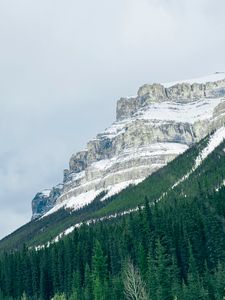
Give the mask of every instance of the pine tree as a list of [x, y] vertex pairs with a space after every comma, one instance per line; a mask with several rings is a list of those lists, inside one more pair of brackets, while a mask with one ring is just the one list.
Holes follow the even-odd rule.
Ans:
[[171, 275], [171, 291], [172, 299], [182, 299], [182, 285], [180, 277], [179, 270], [177, 265], [177, 261], [175, 257], [172, 258]]
[[188, 285], [186, 291], [186, 298], [189, 299], [197, 300], [200, 299], [204, 300], [208, 299], [208, 294], [207, 290], [205, 290], [202, 279], [199, 276], [195, 260], [190, 242], [189, 245], [189, 263], [188, 278], [187, 276], [188, 281]]
[[157, 240], [156, 247], [156, 257], [155, 261], [156, 265], [156, 273], [157, 293], [156, 291], [157, 296], [157, 300], [162, 300], [171, 299], [171, 265], [167, 254], [165, 248], [164, 248], [159, 240]]
[[42, 263], [40, 267], [40, 296], [41, 300], [47, 300], [51, 295], [51, 282], [49, 277], [49, 273], [50, 269], [48, 263], [48, 256], [46, 250], [45, 251], [43, 254], [42, 260], [41, 261]]
[[219, 263], [216, 271], [213, 277], [214, 284], [213, 284], [215, 291], [215, 300], [224, 299], [225, 295], [225, 268], [221, 265], [223, 264]]
[[141, 274], [143, 274], [143, 275], [145, 279], [147, 275], [147, 257], [143, 246], [140, 242], [138, 246], [138, 251], [137, 255], [138, 259], [138, 264]]
[[80, 272], [78, 272], [78, 270], [74, 272], [72, 278], [73, 276], [72, 283], [72, 294], [70, 298], [72, 300], [79, 300], [81, 295], [81, 283]]
[[88, 264], [86, 264], [85, 270], [84, 287], [84, 298], [85, 300], [89, 300], [93, 299], [92, 291], [91, 280], [91, 271]]
[[106, 259], [104, 255], [100, 244], [98, 240], [96, 240], [94, 248], [93, 256], [92, 261], [92, 273], [93, 291], [94, 299], [97, 300], [104, 300], [106, 285], [106, 278], [107, 274], [106, 263]]
[[40, 286], [39, 285], [39, 279], [38, 281], [39, 275], [39, 269], [38, 265], [39, 263], [38, 258], [35, 252], [32, 252], [31, 255], [30, 265], [32, 276], [32, 284], [31, 282], [32, 287], [33, 295], [37, 296], [38, 295]]
[[151, 300], [155, 300], [157, 297], [157, 283], [156, 272], [156, 268], [153, 256], [151, 251], [149, 251], [149, 254], [147, 259], [148, 263], [147, 283], [147, 285], [150, 297]]

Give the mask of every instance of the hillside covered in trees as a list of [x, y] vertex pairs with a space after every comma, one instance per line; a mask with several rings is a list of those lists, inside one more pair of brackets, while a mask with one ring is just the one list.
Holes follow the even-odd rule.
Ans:
[[[225, 142], [221, 143], [195, 170], [192, 166], [195, 159], [208, 142], [206, 138], [165, 167], [154, 174], [136, 187], [130, 187], [106, 203], [101, 202], [99, 198], [92, 204], [91, 209], [87, 207], [83, 211], [71, 213], [68, 224], [66, 216], [61, 223], [67, 226], [73, 222], [84, 221], [84, 224], [77, 228], [69, 235], [37, 251], [33, 246], [43, 243], [47, 237], [54, 237], [51, 225], [49, 228], [46, 220], [39, 221], [47, 227], [45, 234], [41, 233], [34, 238], [29, 236], [23, 240], [23, 247], [19, 247], [19, 236], [26, 233], [30, 226], [39, 226], [31, 224], [1, 242], [0, 267], [0, 299], [4, 300], [13, 299], [28, 299], [35, 300], [62, 299], [76, 300], [134, 299], [165, 300], [208, 299], [217, 300], [225, 298], [225, 188], [223, 184], [225, 176]], [[99, 221], [86, 225], [84, 220], [133, 208], [139, 205], [137, 211], [112, 219]], [[56, 229], [60, 222], [56, 219], [55, 223]], [[192, 168], [189, 176], [183, 177]], [[179, 178], [184, 178], [177, 184]]]

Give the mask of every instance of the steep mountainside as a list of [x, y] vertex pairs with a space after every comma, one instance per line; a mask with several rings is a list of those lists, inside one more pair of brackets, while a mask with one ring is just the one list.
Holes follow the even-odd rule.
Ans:
[[[0, 253], [0, 300], [23, 299], [106, 300], [126, 300], [130, 294], [130, 299], [173, 300], [220, 300], [225, 298], [225, 201], [225, 127], [222, 127], [191, 147], [184, 153], [137, 185], [128, 188], [111, 198], [104, 201], [100, 200], [103, 195], [78, 211], [61, 210], [40, 219], [32, 221], [7, 238], [0, 242], [0, 249], [17, 249], [21, 247], [21, 251]], [[47, 242], [47, 247], [42, 246], [35, 249], [33, 246]], [[21, 246], [23, 242], [32, 247]], [[69, 223], [74, 225], [69, 227]]]
[[142, 206], [145, 202], [147, 197], [150, 204], [154, 206], [157, 203], [166, 202], [169, 204], [175, 198], [186, 199], [184, 198], [192, 199], [196, 197], [203, 197], [218, 190], [224, 185], [225, 171], [225, 144], [224, 140], [225, 136], [225, 128], [222, 127], [215, 132], [189, 148], [189, 149], [172, 161], [166, 166], [160, 169], [135, 186], [130, 186], [119, 193], [103, 201], [100, 199], [105, 196], [102, 194], [97, 197], [88, 205], [78, 210], [61, 209], [40, 219], [31, 222], [25, 225], [7, 237], [0, 241], [0, 250], [20, 249], [24, 243], [28, 246], [38, 246], [56, 241], [71, 232], [83, 223], [85, 224], [97, 223], [101, 220], [118, 218], [129, 213], [137, 210], [138, 206]]
[[101, 196], [103, 200], [109, 198], [131, 184], [138, 184], [155, 171], [164, 166], [178, 155], [184, 152], [187, 148], [200, 140], [213, 130], [221, 127], [225, 120], [224, 110], [225, 106], [225, 73], [217, 73], [208, 77], [173, 83], [144, 85], [140, 87], [136, 96], [120, 99], [117, 103], [117, 112], [116, 121], [102, 133], [98, 134], [95, 139], [87, 143], [87, 149], [72, 155], [69, 164], [69, 170], [65, 170], [63, 185], [57, 186], [51, 190], [38, 193], [32, 201], [33, 220], [43, 215], [47, 216], [63, 207], [76, 210], [92, 202], [97, 196]]

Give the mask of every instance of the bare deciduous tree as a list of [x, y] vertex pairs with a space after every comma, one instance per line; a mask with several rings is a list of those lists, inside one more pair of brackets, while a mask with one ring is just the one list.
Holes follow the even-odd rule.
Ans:
[[135, 267], [131, 261], [128, 261], [126, 265], [124, 270], [123, 277], [124, 291], [127, 299], [132, 300], [149, 300], [145, 287], [145, 285], [142, 280], [139, 270]]

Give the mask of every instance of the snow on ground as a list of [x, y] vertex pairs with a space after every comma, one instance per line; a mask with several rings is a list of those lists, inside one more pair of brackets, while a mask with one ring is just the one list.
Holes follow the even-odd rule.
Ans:
[[66, 209], [78, 210], [86, 205], [90, 204], [101, 192], [105, 191], [106, 195], [101, 199], [102, 201], [118, 193], [129, 186], [130, 185], [135, 185], [141, 182], [144, 178], [136, 180], [131, 180], [123, 182], [110, 186], [105, 189], [93, 190], [83, 193], [77, 196], [73, 196], [68, 199], [63, 201], [63, 202], [57, 204], [50, 210], [45, 214], [42, 217], [42, 218], [47, 216], [51, 214], [64, 207]]
[[103, 171], [105, 171], [113, 166], [114, 164], [123, 163], [127, 161], [138, 159], [144, 157], [157, 156], [162, 155], [166, 155], [170, 154], [173, 155], [177, 155], [183, 153], [188, 147], [187, 145], [179, 143], [166, 142], [164, 143], [158, 143], [150, 144], [149, 146], [137, 147], [136, 148], [132, 147], [124, 149], [124, 151], [120, 153], [120, 154], [109, 159], [100, 160], [90, 165], [89, 168], [98, 170]]
[[136, 185], [145, 179], [146, 178], [142, 178], [140, 179], [127, 181], [116, 184], [108, 187], [107, 190], [107, 194], [100, 200], [102, 201], [116, 194], [117, 194], [130, 185]]
[[74, 210], [80, 209], [81, 208], [93, 201], [103, 190], [101, 189], [99, 190], [91, 190], [85, 193], [83, 193], [77, 196], [73, 196], [66, 201], [65, 208], [71, 208]]
[[134, 116], [140, 119], [150, 120], [167, 121], [181, 122], [183, 123], [187, 122], [192, 124], [197, 121], [203, 121], [201, 120], [211, 119], [213, 116], [213, 112], [215, 108], [222, 100], [221, 98], [216, 98], [212, 99], [203, 99], [187, 103], [164, 102], [158, 103], [153, 103], [149, 105], [147, 109], [143, 109], [138, 111], [138, 113]]
[[192, 84], [195, 83], [204, 84], [208, 82], [213, 82], [225, 79], [225, 72], [216, 72], [216, 73], [201, 77], [197, 78], [190, 79], [178, 81], [170, 82], [166, 83], [162, 83], [163, 86], [167, 88], [173, 86], [177, 84], [186, 83]]
[[[127, 210], [120, 213], [116, 213], [111, 215], [95, 219], [91, 219], [87, 221], [75, 224], [76, 225], [71, 226], [61, 233], [54, 238], [51, 243], [48, 243], [47, 246], [48, 246], [52, 243], [57, 242], [63, 237], [69, 234], [75, 230], [75, 228], [79, 228], [80, 226], [84, 224], [88, 225], [93, 224], [100, 221], [108, 220], [116, 218], [120, 216], [123, 216], [139, 210], [144, 208], [144, 206], [139, 206], [141, 207], [135, 207], [137, 208]], [[36, 250], [38, 250], [44, 247], [44, 245], [41, 245], [36, 247]]]
[[[78, 173], [72, 173], [71, 176], [71, 181], [75, 181], [80, 180], [80, 179], [85, 177], [85, 171], [82, 171]], [[68, 183], [70, 183], [69, 181]]]
[[[193, 123], [199, 120], [203, 120], [212, 118], [214, 108], [221, 102], [221, 98], [216, 98], [212, 99], [204, 98], [197, 101], [187, 103], [169, 102], [153, 103], [148, 105], [148, 106], [138, 110], [136, 114], [126, 119], [115, 122], [102, 133], [97, 136], [97, 139], [105, 137], [112, 139], [121, 134], [124, 133], [127, 126], [134, 121], [138, 119], [151, 120], [152, 122], [159, 121], [165, 121], [188, 122]], [[225, 79], [225, 72], [219, 72], [203, 77], [166, 83], [163, 83], [164, 87], [170, 87], [176, 85], [176, 84], [187, 83], [191, 84], [196, 83], [201, 83], [214, 82], [219, 81]], [[129, 98], [134, 98], [138, 96], [134, 96], [132, 97], [126, 97]]]
[[[173, 185], [171, 189], [173, 189], [179, 184], [188, 178], [192, 172], [194, 172], [200, 165], [208, 156], [211, 152], [212, 153], [215, 148], [221, 144], [225, 138], [225, 127], [223, 127], [219, 129], [211, 136], [207, 145], [197, 157], [195, 161], [195, 163], [191, 171], [189, 172]], [[87, 225], [98, 222], [103, 220], [115, 218], [119, 216], [125, 215], [138, 210], [139, 208], [138, 206], [136, 208], [128, 210], [126, 210], [120, 213], [116, 213], [111, 215], [95, 219], [92, 219], [85, 222], [78, 223], [68, 228], [57, 236], [52, 242], [52, 243], [57, 242], [64, 236], [69, 234], [70, 233], [76, 228], [80, 227], [83, 224], [87, 224]], [[161, 197], [160, 198], [155, 201], [158, 202], [168, 193], [163, 193]], [[109, 190], [107, 195], [109, 198], [110, 192], [110, 191]], [[37, 250], [39, 249], [38, 247], [43, 247], [43, 245], [37, 247]], [[115, 190], [111, 191], [116, 193], [116, 188]], [[145, 206], [141, 206], [140, 208], [143, 209], [144, 207]], [[225, 184], [225, 180], [224, 179], [223, 184], [224, 185]], [[119, 192], [118, 188], [117, 192]], [[136, 185], [138, 182], [137, 180]]]
[[225, 138], [225, 127], [222, 127], [215, 131], [215, 132], [210, 138], [209, 142], [206, 148], [204, 148], [202, 152], [200, 154], [196, 159], [195, 166], [196, 169], [201, 163], [209, 154], [213, 152], [214, 149], [222, 143]]
[[180, 179], [172, 186], [172, 190], [182, 182], [186, 180], [200, 165], [208, 156], [209, 154], [213, 152], [215, 148], [221, 144], [225, 138], [225, 127], [221, 127], [212, 134], [207, 145], [197, 157], [195, 161], [195, 163], [192, 169]]
[[[132, 164], [129, 168], [127, 165], [124, 169], [116, 171], [109, 172], [111, 167], [113, 169], [114, 164], [120, 164], [125, 163], [129, 161], [135, 161], [135, 159], [145, 158], [157, 156], [168, 155], [178, 155], [182, 153], [187, 150], [188, 146], [184, 144], [176, 143], [156, 143], [149, 146], [125, 149], [119, 156], [116, 156], [111, 159], [101, 160], [95, 163], [88, 167], [87, 172], [90, 170], [94, 171], [94, 170], [102, 172], [99, 177], [91, 181], [88, 181], [69, 190], [69, 193], [74, 192], [82, 187], [88, 189], [89, 184], [96, 185], [100, 184], [100, 182], [105, 180], [113, 174], [115, 176], [124, 173], [134, 171], [141, 168], [149, 168], [149, 165], [140, 165], [136, 166]], [[104, 190], [107, 191], [107, 195], [105, 195], [104, 199], [108, 198], [117, 193], [131, 184], [137, 184], [145, 178], [141, 178], [140, 180], [131, 180], [112, 185], [100, 190], [86, 193], [82, 194], [78, 196], [69, 198], [58, 204], [45, 214], [45, 216], [50, 214], [56, 211], [64, 206], [67, 208], [77, 209], [80, 208], [94, 200], [97, 194], [98, 194]], [[152, 164], [152, 167], [161, 167], [165, 164], [157, 163], [159, 164]], [[61, 195], [65, 197], [65, 194]]]
[[218, 187], [216, 189], [217, 193], [224, 185], [225, 187], [225, 179], [224, 179], [221, 185]]
[[[131, 164], [129, 167], [127, 166], [122, 169], [115, 172], [109, 170], [116, 164], [121, 164], [125, 163], [129, 161], [135, 161], [135, 159], [145, 158], [157, 156], [170, 155], [178, 155], [182, 153], [187, 150], [188, 146], [184, 144], [176, 143], [156, 143], [149, 146], [125, 149], [120, 155], [107, 160], [101, 160], [95, 163], [88, 167], [87, 171], [92, 170], [101, 171], [98, 178], [91, 181], [89, 180], [82, 184], [70, 189], [68, 193], [75, 192], [81, 188], [89, 190], [88, 189], [91, 184], [97, 186], [101, 182], [105, 180], [113, 174], [114, 176], [119, 175], [123, 173], [130, 172], [134, 171], [138, 169], [149, 168], [148, 164], [135, 166], [135, 164]], [[143, 178], [137, 180], [132, 180], [126, 181], [103, 188], [96, 191], [92, 190], [85, 193], [79, 194], [81, 195], [71, 197], [56, 205], [43, 216], [46, 216], [54, 212], [63, 207], [67, 208], [71, 208], [74, 210], [78, 209], [88, 204], [93, 201], [96, 196], [103, 191], [107, 191], [107, 195], [105, 195], [104, 199], [108, 198], [117, 193], [131, 184], [136, 184], [143, 180]], [[160, 163], [151, 164], [152, 167], [161, 167], [165, 164]], [[65, 193], [60, 196], [61, 197], [67, 195]], [[80, 176], [78, 174], [77, 178]]]
[[107, 136], [109, 138], [113, 138], [122, 133], [123, 131], [124, 133], [125, 128], [128, 124], [132, 122], [132, 120], [130, 119], [124, 119], [126, 120], [117, 121], [112, 124], [112, 125], [105, 129], [106, 130], [102, 133], [98, 134], [97, 138]]
[[125, 132], [125, 129], [128, 125], [137, 120], [148, 120], [150, 125], [156, 126], [162, 125], [163, 122], [167, 122], [169, 121], [185, 123], [186, 122], [193, 124], [197, 121], [207, 120], [212, 118], [214, 109], [225, 99], [223, 98], [203, 98], [199, 100], [186, 103], [176, 102], [168, 102], [168, 101], [156, 103], [152, 103], [147, 106], [140, 109], [131, 117], [123, 121], [116, 122], [110, 127], [103, 132], [105, 133], [99, 134], [97, 138], [105, 137], [111, 139]]
[[168, 154], [168, 153], [173, 154], [179, 154], [184, 151], [187, 150], [188, 146], [184, 144], [172, 142], [161, 142], [157, 143], [154, 143], [147, 146], [138, 147], [134, 148], [132, 147], [130, 148], [126, 148], [123, 153], [126, 158], [124, 159], [128, 160], [136, 158], [140, 158], [138, 157], [143, 156], [145, 157], [148, 156], [152, 156]]
[[57, 204], [50, 210], [45, 214], [41, 217], [44, 217], [55, 212], [60, 209], [64, 207], [65, 208], [76, 210], [81, 208], [86, 205], [87, 205], [95, 199], [103, 190], [102, 189], [100, 190], [91, 190], [87, 192], [81, 194], [77, 196], [73, 196], [69, 198], [69, 199]]

